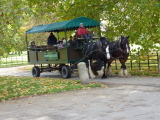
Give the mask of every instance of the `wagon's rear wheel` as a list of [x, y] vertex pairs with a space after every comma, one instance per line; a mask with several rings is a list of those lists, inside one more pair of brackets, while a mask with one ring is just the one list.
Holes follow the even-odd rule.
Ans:
[[32, 69], [32, 76], [35, 77], [39, 77], [40, 75], [40, 68], [36, 66], [35, 65]]
[[71, 76], [71, 71], [69, 67], [70, 66], [65, 65], [62, 67], [61, 74], [63, 77], [64, 78], [70, 78]]
[[61, 64], [58, 66], [59, 72], [62, 76], [62, 67], [66, 65], [65, 64]]

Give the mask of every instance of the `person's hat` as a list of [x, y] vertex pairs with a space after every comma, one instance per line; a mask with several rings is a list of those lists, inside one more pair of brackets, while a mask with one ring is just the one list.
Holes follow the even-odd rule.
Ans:
[[83, 23], [80, 23], [80, 25], [83, 25]]

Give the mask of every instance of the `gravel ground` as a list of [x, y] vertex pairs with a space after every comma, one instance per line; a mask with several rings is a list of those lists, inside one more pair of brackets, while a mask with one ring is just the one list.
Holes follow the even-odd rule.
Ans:
[[[90, 81], [102, 82], [108, 85], [108, 88], [97, 88], [85, 90], [80, 90], [64, 92], [57, 93], [46, 95], [35, 96], [22, 98], [21, 99], [11, 100], [0, 102], [0, 119], [3, 120], [159, 120], [160, 116], [160, 102], [159, 104], [160, 96], [160, 78], [152, 77], [137, 77], [133, 76], [128, 78], [110, 77], [106, 79], [97, 78]], [[20, 67], [4, 68], [0, 68], [0, 75], [26, 76], [31, 76], [31, 71], [25, 71], [24, 69], [25, 65]], [[54, 77], [62, 78], [58, 73], [42, 73], [40, 77], [49, 77], [56, 78]], [[72, 79], [79, 79], [78, 76], [72, 76], [71, 80]]]

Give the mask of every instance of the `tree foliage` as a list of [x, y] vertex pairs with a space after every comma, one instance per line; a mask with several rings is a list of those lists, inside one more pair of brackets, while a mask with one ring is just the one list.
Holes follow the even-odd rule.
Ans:
[[25, 31], [33, 26], [41, 24], [45, 24], [72, 19], [80, 16], [84, 16], [89, 17], [101, 22], [106, 20], [106, 23], [101, 27], [105, 27], [102, 32], [102, 35], [110, 39], [114, 39], [122, 35], [130, 35], [130, 43], [133, 44], [141, 45], [143, 51], [147, 51], [154, 48], [156, 43], [159, 44], [160, 42], [160, 1], [158, 0], [84, 0], [86, 1], [78, 0], [19, 0], [0, 0], [0, 14], [1, 18], [0, 25], [1, 30], [0, 33], [0, 54], [4, 55], [12, 51], [18, 51], [25, 50]]

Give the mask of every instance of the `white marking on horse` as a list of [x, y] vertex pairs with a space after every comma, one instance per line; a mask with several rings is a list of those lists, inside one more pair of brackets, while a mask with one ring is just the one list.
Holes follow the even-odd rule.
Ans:
[[127, 53], [129, 53], [129, 48], [127, 44], [126, 43]]
[[91, 69], [90, 60], [88, 60], [89, 64], [89, 74], [92, 79], [94, 79], [96, 77], [93, 73]]
[[106, 47], [107, 59], [110, 59], [110, 54], [109, 49], [109, 45]]
[[104, 66], [101, 68], [102, 69], [97, 71], [99, 77], [100, 75], [102, 77], [104, 73]]

